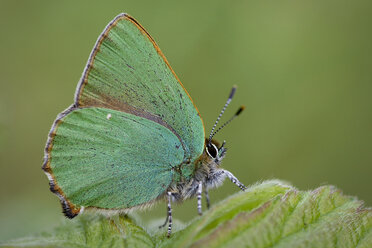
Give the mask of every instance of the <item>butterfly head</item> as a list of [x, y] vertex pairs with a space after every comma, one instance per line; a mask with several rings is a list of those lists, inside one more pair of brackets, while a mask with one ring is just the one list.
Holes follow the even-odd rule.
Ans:
[[233, 86], [228, 98], [215, 123], [208, 138], [206, 140], [206, 145], [205, 150], [210, 159], [216, 160], [215, 161], [218, 165], [226, 154], [226, 149], [224, 146], [226, 142], [224, 141], [221, 146], [216, 140], [212, 139], [215, 134], [216, 134], [223, 128], [239, 115], [241, 114], [245, 107], [241, 106], [235, 114], [234, 116], [233, 116], [216, 130], [215, 129], [220, 119], [228, 106], [232, 100], [237, 88], [236, 86]]
[[220, 164], [226, 153], [225, 143], [227, 143], [224, 141], [221, 146], [220, 143], [215, 140], [211, 140], [210, 144], [208, 139], [207, 138], [206, 143], [205, 151], [209, 158], [209, 159], [213, 160], [218, 166]]

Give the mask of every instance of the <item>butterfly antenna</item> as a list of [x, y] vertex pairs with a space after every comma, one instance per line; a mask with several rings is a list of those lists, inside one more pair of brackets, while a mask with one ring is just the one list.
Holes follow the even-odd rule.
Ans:
[[211, 131], [209, 138], [209, 143], [208, 143], [210, 146], [212, 138], [214, 135], [214, 131], [219, 121], [227, 107], [230, 103], [231, 102], [234, 95], [236, 91], [237, 87], [237, 86], [236, 87], [235, 84], [231, 90], [229, 97], [220, 113]]
[[213, 133], [211, 134], [211, 138], [212, 137], [216, 134], [223, 128], [227, 125], [234, 119], [239, 115], [241, 114], [241, 113], [245, 108], [245, 106], [241, 106], [238, 110], [233, 117], [232, 117], [227, 121]]

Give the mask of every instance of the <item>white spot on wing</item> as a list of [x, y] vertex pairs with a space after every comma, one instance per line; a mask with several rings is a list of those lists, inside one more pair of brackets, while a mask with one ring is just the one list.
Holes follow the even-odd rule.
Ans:
[[110, 120], [112, 116], [110, 113], [106, 115], [108, 116], [106, 117], [108, 121], [109, 120]]

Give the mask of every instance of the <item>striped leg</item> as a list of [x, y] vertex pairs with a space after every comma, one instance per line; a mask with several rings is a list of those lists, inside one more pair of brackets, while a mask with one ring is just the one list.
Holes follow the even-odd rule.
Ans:
[[168, 222], [169, 218], [168, 211], [168, 206], [167, 209], [167, 214], [166, 219], [164, 223], [165, 224], [160, 225], [159, 228], [161, 228], [165, 227]]
[[168, 203], [167, 208], [168, 206], [168, 213], [167, 218], [169, 221], [167, 236], [170, 237], [172, 228], [172, 214], [171, 201], [171, 197], [172, 193], [171, 192], [167, 192]]
[[197, 207], [199, 215], [202, 215], [202, 200], [201, 202], [202, 194], [202, 182], [199, 182], [198, 188], [197, 191]]
[[236, 185], [243, 191], [246, 189], [246, 186], [239, 181], [232, 173], [226, 170], [223, 170], [223, 171], [226, 175], [231, 181], [232, 182]]
[[208, 209], [210, 208], [210, 200], [209, 196], [208, 191], [206, 188], [204, 191], [206, 199], [207, 210]]

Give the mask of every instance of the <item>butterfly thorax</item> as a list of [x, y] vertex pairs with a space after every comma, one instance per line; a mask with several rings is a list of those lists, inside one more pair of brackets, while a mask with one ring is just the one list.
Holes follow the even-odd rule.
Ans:
[[205, 148], [202, 154], [194, 163], [190, 164], [185, 164], [178, 166], [180, 167], [175, 168], [175, 172], [173, 182], [170, 186], [167, 191], [173, 192], [172, 195], [176, 201], [179, 201], [195, 196], [197, 192], [198, 186], [200, 182], [203, 184], [203, 188], [207, 190], [211, 188], [217, 187], [221, 185], [226, 176], [224, 173], [222, 168], [220, 168], [220, 164], [226, 153], [226, 149], [224, 146], [224, 144], [220, 146], [218, 142], [214, 140], [210, 143], [206, 140]]

